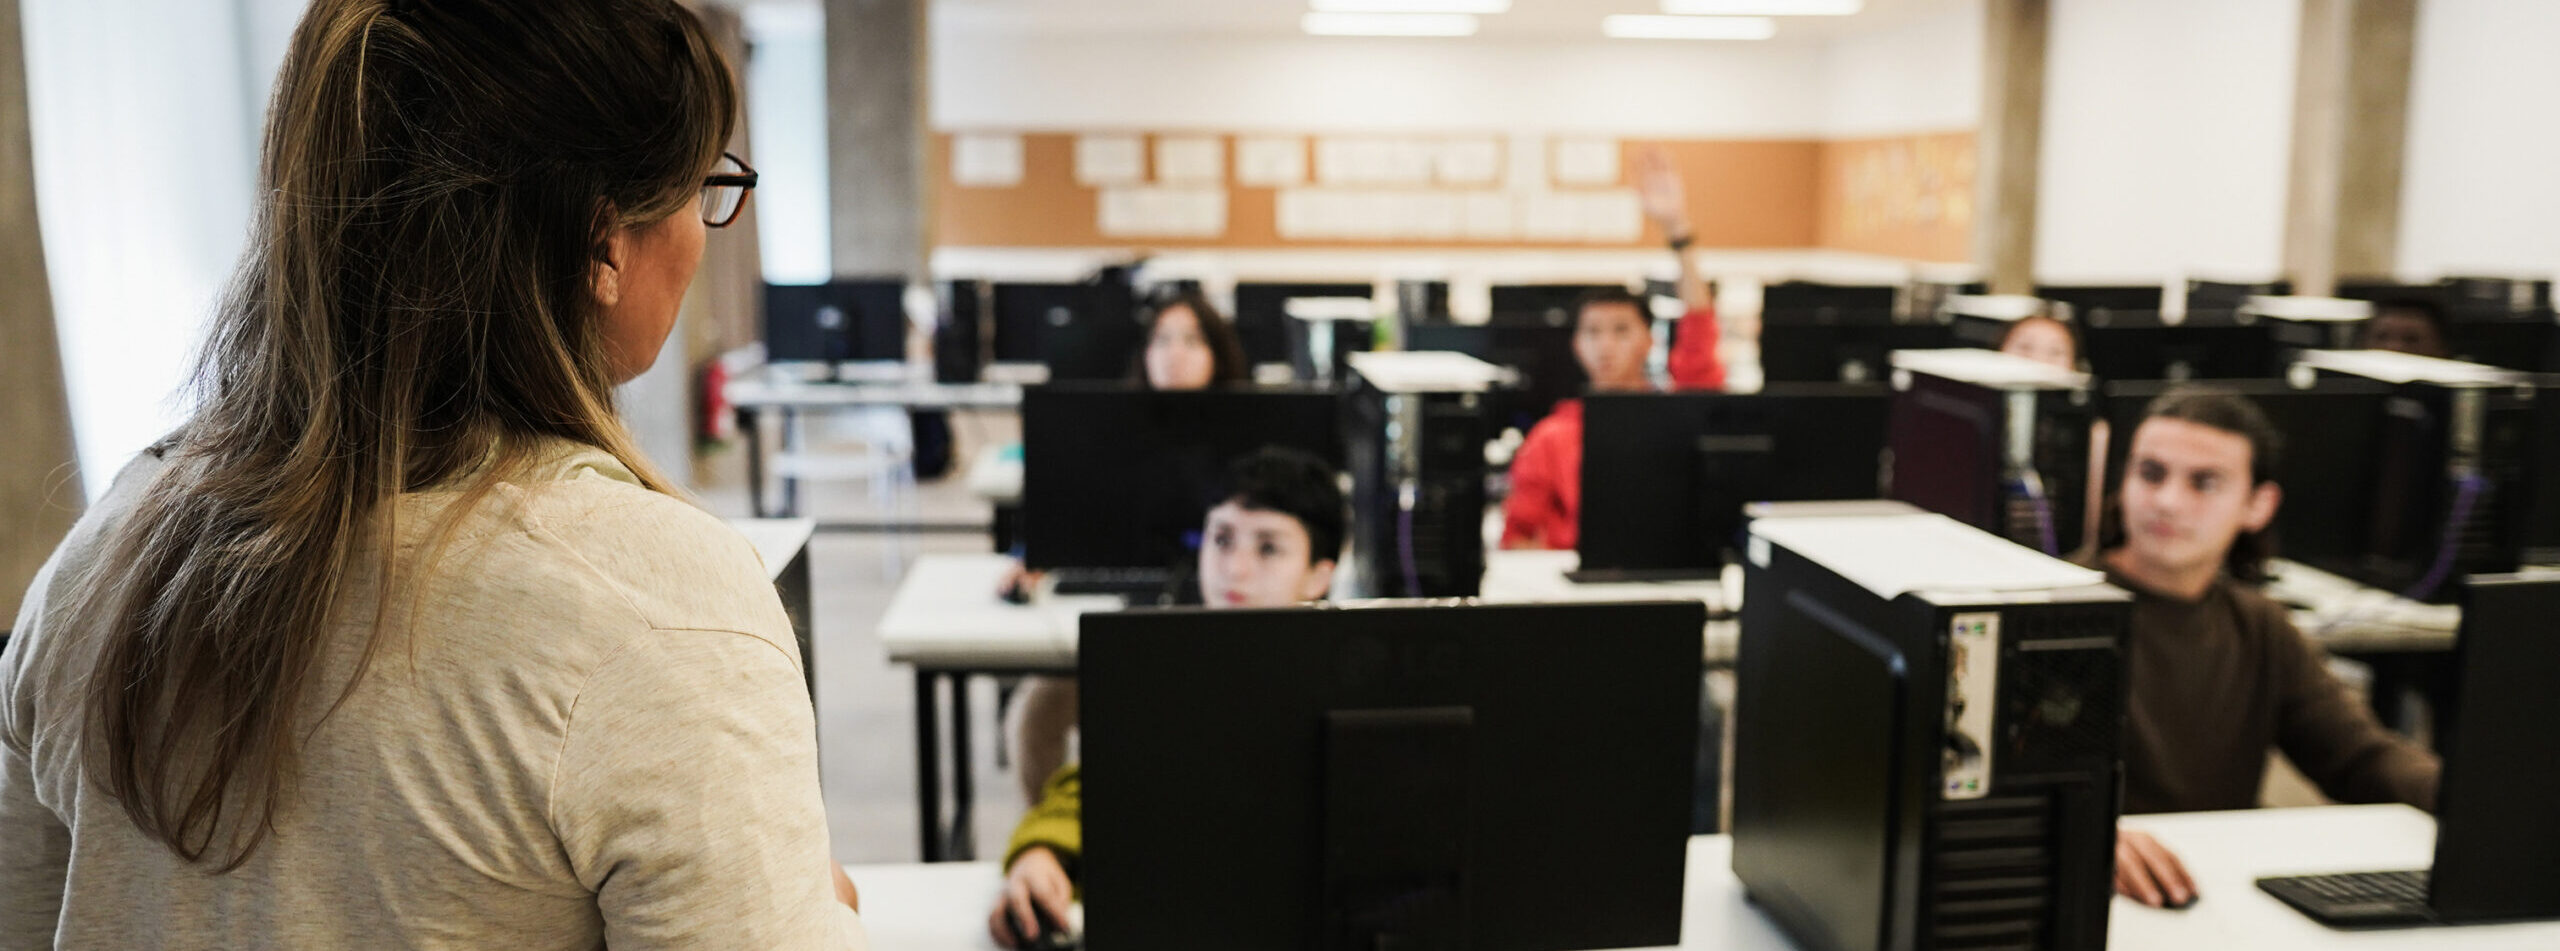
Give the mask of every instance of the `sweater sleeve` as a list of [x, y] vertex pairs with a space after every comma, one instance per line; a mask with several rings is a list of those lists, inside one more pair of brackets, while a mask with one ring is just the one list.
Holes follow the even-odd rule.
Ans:
[[1503, 504], [1504, 520], [1501, 543], [1505, 547], [1557, 547], [1557, 527], [1566, 521], [1561, 474], [1561, 456], [1555, 444], [1560, 437], [1556, 428], [1543, 420], [1523, 443], [1512, 464], [1510, 491]]
[[1724, 388], [1726, 378], [1725, 368], [1719, 353], [1720, 329], [1718, 317], [1711, 303], [1688, 310], [1677, 325], [1673, 347], [1668, 357], [1668, 368], [1674, 388], [1717, 390]]
[[52, 948], [60, 918], [70, 864], [70, 833], [62, 818], [39, 799], [32, 752], [35, 711], [29, 672], [47, 588], [61, 556], [59, 551], [42, 567], [23, 601], [6, 651], [0, 651], [0, 951], [34, 951]]
[[2259, 623], [2267, 626], [2272, 677], [2278, 692], [2276, 742], [2287, 758], [2328, 797], [2346, 803], [2402, 802], [2433, 812], [2442, 764], [2434, 755], [2381, 726], [2364, 702], [2327, 670], [2324, 653], [2299, 632], [2278, 606], [2266, 605]]
[[1035, 846], [1046, 847], [1053, 851], [1072, 878], [1081, 852], [1081, 787], [1079, 766], [1071, 764], [1062, 768], [1048, 780], [1041, 797], [1018, 825], [1006, 850], [1004, 865], [1008, 869], [1023, 852]]
[[550, 820], [580, 881], [596, 895], [608, 946], [618, 949], [726, 947], [777, 949], [860, 949], [866, 944], [858, 918], [832, 894], [828, 832], [818, 787], [813, 711], [795, 657], [771, 641], [737, 632], [659, 629], [642, 632], [594, 674], [577, 699], [558, 762]]

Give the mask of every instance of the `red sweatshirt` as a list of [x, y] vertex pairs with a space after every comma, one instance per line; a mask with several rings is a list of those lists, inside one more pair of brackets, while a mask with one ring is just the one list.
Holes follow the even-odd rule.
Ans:
[[[1504, 547], [1571, 549], [1577, 547], [1583, 440], [1583, 408], [1579, 398], [1559, 402], [1549, 416], [1533, 427], [1512, 462], [1510, 494], [1505, 502], [1505, 523], [1501, 542]], [[1717, 350], [1719, 328], [1712, 308], [1694, 308], [1681, 319], [1668, 363], [1675, 389], [1721, 389], [1726, 375]]]

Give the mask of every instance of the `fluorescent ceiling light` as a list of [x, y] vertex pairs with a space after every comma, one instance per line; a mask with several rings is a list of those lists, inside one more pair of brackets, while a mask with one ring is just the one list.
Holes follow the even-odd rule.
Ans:
[[1335, 13], [1428, 13], [1492, 15], [1507, 12], [1512, 5], [1511, 0], [1310, 0], [1310, 9], [1318, 12]]
[[1473, 15], [1432, 13], [1345, 13], [1311, 12], [1302, 16], [1302, 28], [1307, 34], [1323, 36], [1471, 36], [1477, 31], [1478, 21]]
[[1783, 16], [1838, 16], [1853, 15], [1862, 11], [1864, 0], [1659, 0], [1662, 13], [1676, 15]]
[[1764, 40], [1776, 35], [1776, 22], [1768, 17], [1740, 17], [1613, 15], [1604, 18], [1602, 28], [1604, 35], [1614, 38], [1649, 39]]

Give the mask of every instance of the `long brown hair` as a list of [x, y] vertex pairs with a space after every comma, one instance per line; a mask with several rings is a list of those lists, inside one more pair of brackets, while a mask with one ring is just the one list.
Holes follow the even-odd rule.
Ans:
[[1158, 324], [1165, 313], [1176, 308], [1183, 308], [1192, 314], [1203, 341], [1213, 356], [1211, 387], [1249, 383], [1252, 375], [1239, 335], [1233, 324], [1200, 292], [1188, 289], [1173, 292], [1147, 310], [1141, 323], [1140, 347], [1133, 359], [1131, 379], [1142, 388], [1153, 389], [1153, 384], [1147, 374], [1146, 353]]
[[269, 108], [253, 234], [197, 365], [195, 416], [159, 450], [166, 463], [125, 520], [84, 599], [101, 635], [87, 696], [89, 775], [141, 828], [183, 858], [237, 869], [272, 831], [298, 766], [297, 715], [329, 700], [319, 681], [329, 628], [367, 553], [378, 557], [379, 599], [355, 675], [335, 695], [343, 703], [372, 660], [389, 609], [396, 495], [441, 485], [462, 488], [402, 583], [413, 586], [451, 530], [496, 482], [528, 461], [547, 436], [606, 450], [657, 491], [677, 491], [638, 451], [613, 410], [613, 370], [589, 276], [610, 234], [690, 210], [735, 121], [735, 83], [700, 22], [672, 0], [316, 0], [296, 28]]

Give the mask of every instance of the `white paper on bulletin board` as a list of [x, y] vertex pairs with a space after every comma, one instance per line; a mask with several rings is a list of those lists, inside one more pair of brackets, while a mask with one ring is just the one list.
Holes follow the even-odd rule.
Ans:
[[967, 187], [1013, 187], [1021, 184], [1024, 174], [1023, 142], [1021, 136], [1013, 134], [980, 134], [955, 134], [953, 141], [951, 174], [955, 185]]
[[1614, 140], [1594, 139], [1571, 139], [1557, 142], [1555, 149], [1555, 182], [1565, 185], [1617, 185], [1620, 180], [1620, 158], [1618, 145]]
[[1464, 194], [1461, 207], [1461, 227], [1463, 237], [1475, 240], [1506, 241], [1514, 239], [1518, 233], [1518, 202], [1513, 195], [1495, 191], [1478, 191]]
[[1315, 142], [1315, 180], [1324, 185], [1425, 185], [1430, 183], [1438, 152], [1433, 143], [1418, 140], [1328, 137]]
[[1548, 140], [1541, 136], [1522, 135], [1511, 138], [1508, 142], [1505, 183], [1512, 191], [1542, 191], [1548, 187]]
[[1133, 135], [1084, 135], [1077, 138], [1075, 146], [1075, 169], [1077, 183], [1088, 186], [1136, 184], [1145, 179], [1145, 153], [1143, 139]]
[[1227, 227], [1227, 195], [1223, 188], [1177, 187], [1132, 187], [1103, 189], [1097, 200], [1097, 229], [1108, 237], [1177, 237], [1214, 238], [1224, 235]]
[[1307, 177], [1307, 152], [1305, 140], [1294, 137], [1244, 137], [1237, 141], [1236, 176], [1237, 184], [1253, 187], [1288, 187], [1304, 183]]
[[1463, 139], [1442, 143], [1437, 159], [1438, 181], [1448, 185], [1486, 185], [1497, 182], [1500, 170], [1500, 146], [1494, 139]]
[[1167, 184], [1221, 184], [1225, 179], [1225, 153], [1223, 142], [1215, 136], [1162, 136], [1155, 141], [1155, 159], [1156, 181]]

